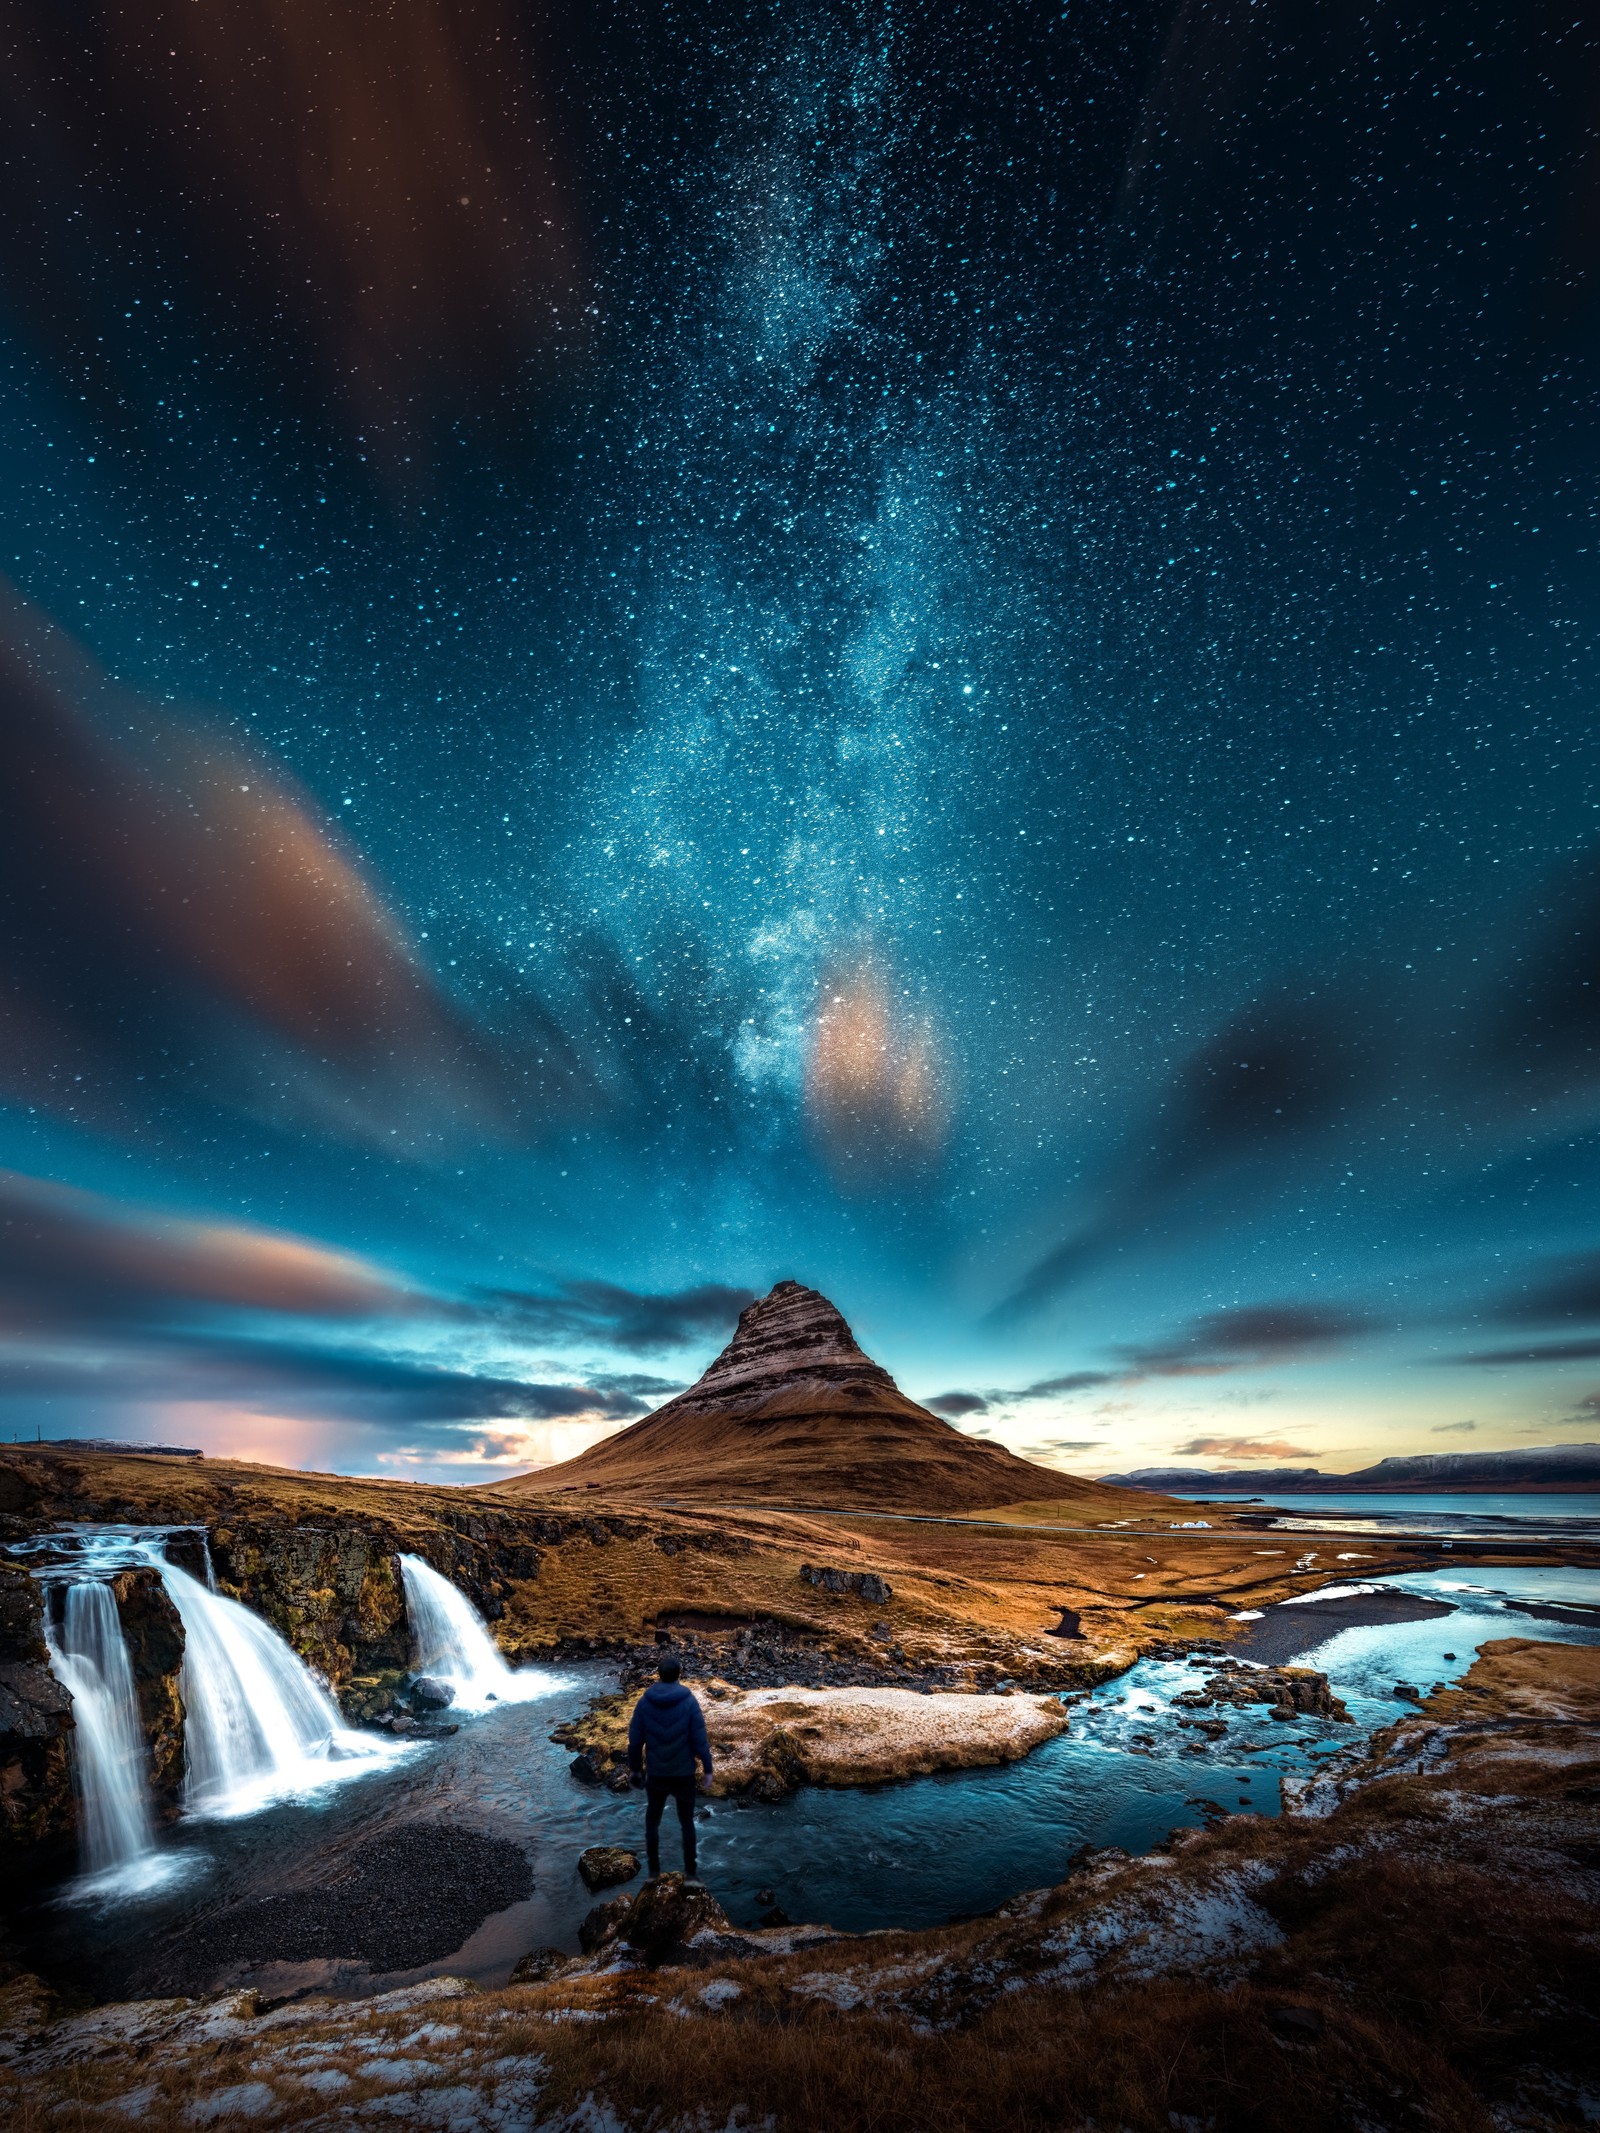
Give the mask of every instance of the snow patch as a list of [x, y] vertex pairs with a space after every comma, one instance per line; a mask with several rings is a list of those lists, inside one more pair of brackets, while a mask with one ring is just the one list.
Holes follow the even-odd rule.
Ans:
[[276, 2107], [277, 2098], [271, 2087], [261, 2082], [247, 2082], [216, 2091], [191, 2103], [183, 2114], [189, 2121], [199, 2124], [209, 2124], [228, 2117], [258, 2118]]

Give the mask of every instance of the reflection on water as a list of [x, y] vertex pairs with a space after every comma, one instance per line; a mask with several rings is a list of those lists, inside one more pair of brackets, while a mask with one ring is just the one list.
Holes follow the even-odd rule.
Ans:
[[1186, 1500], [1202, 1503], [1267, 1504], [1283, 1514], [1273, 1521], [1273, 1530], [1383, 1534], [1403, 1531], [1432, 1536], [1471, 1536], [1595, 1538], [1600, 1532], [1600, 1494], [1577, 1492], [1426, 1493], [1298, 1492], [1280, 1497], [1246, 1495], [1241, 1492], [1184, 1492]]
[[[876, 1789], [805, 1789], [785, 1803], [702, 1802], [700, 1871], [737, 1923], [754, 1922], [768, 1888], [790, 1917], [857, 1929], [923, 1926], [992, 1908], [1020, 1891], [1059, 1880], [1072, 1853], [1083, 1843], [1140, 1850], [1217, 1810], [1277, 1813], [1283, 1774], [1304, 1772], [1351, 1741], [1352, 1729], [1308, 1718], [1286, 1726], [1265, 1708], [1192, 1713], [1171, 1703], [1205, 1673], [1181, 1662], [1147, 1661], [1074, 1707], [1072, 1729], [1012, 1767], [924, 1778]], [[578, 1923], [594, 1901], [575, 1873], [577, 1854], [592, 1843], [642, 1844], [643, 1798], [580, 1785], [569, 1773], [570, 1751], [549, 1740], [551, 1728], [615, 1681], [609, 1670], [584, 1665], [537, 1701], [496, 1706], [464, 1721], [455, 1738], [419, 1743], [401, 1766], [373, 1772], [362, 1785], [183, 1834], [210, 1853], [211, 1874], [141, 1905], [138, 1945], [130, 1949], [126, 1909], [114, 1919], [57, 1911], [28, 1929], [57, 1963], [69, 1960], [102, 1992], [150, 1990], [172, 1938], [207, 1908], [334, 1877], [354, 1845], [412, 1819], [468, 1827], [518, 1842], [533, 1865], [534, 1893], [485, 1921], [464, 1948], [426, 1967], [498, 1983], [527, 1948], [549, 1944], [575, 1949]], [[1600, 1643], [1595, 1624], [1524, 1616], [1517, 1604], [1600, 1608], [1600, 1573], [1518, 1567], [1477, 1573], [1433, 1570], [1383, 1581], [1448, 1601], [1457, 1610], [1446, 1617], [1345, 1631], [1319, 1644], [1315, 1606], [1302, 1607], [1307, 1641], [1299, 1660], [1325, 1669], [1363, 1727], [1399, 1716], [1393, 1684], [1457, 1680], [1482, 1642], [1506, 1635]], [[361, 1990], [372, 1980], [353, 1963], [320, 1977], [282, 1981]], [[1213, 1743], [1188, 1719], [1221, 1720], [1227, 1732]]]

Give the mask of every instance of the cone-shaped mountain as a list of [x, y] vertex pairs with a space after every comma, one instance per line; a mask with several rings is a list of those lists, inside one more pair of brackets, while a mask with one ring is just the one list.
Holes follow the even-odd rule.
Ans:
[[903, 1394], [888, 1372], [862, 1352], [842, 1314], [818, 1292], [786, 1279], [742, 1312], [732, 1339], [692, 1388], [571, 1462], [526, 1475], [508, 1486], [532, 1493], [592, 1486], [617, 1494], [804, 1506], [963, 1511], [1020, 1502], [1071, 1499], [1098, 1513], [1123, 1502], [1123, 1492], [1042, 1467], [964, 1434]]

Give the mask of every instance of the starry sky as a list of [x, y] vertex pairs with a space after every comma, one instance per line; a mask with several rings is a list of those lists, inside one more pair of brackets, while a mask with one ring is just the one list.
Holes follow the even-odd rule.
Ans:
[[342, 1471], [479, 1482], [577, 1452], [694, 1377], [750, 1296], [788, 1275], [824, 1289], [905, 1387], [964, 1427], [1071, 1470], [1366, 1461], [1600, 1436], [1600, 524], [1600, 29], [1572, 6], [976, 5], [960, 0], [519, 7], [514, 0], [16, 4], [6, 13], [0, 156], [0, 1435], [123, 1435]]

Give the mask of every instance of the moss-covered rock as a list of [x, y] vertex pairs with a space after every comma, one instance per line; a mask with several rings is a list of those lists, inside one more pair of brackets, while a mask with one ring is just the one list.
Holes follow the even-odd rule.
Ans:
[[155, 1568], [134, 1568], [119, 1573], [111, 1582], [134, 1679], [141, 1730], [148, 1748], [151, 1795], [158, 1814], [170, 1819], [176, 1815], [185, 1768], [184, 1711], [179, 1682], [186, 1642], [182, 1622]]

